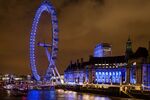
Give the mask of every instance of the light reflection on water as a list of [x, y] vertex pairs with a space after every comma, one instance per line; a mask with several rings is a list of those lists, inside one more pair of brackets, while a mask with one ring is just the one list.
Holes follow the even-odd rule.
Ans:
[[70, 91], [66, 91], [59, 89], [55, 91], [53, 90], [32, 90], [28, 91], [28, 92], [27, 96], [20, 96], [18, 93], [18, 96], [11, 95], [15, 93], [12, 92], [11, 94], [11, 91], [0, 91], [0, 100], [143, 100], [141, 99], [137, 99], [127, 98], [111, 97], [104, 96], [91, 94], [85, 93], [76, 92]]
[[110, 98], [106, 97], [102, 97], [90, 94], [79, 93], [71, 91], [65, 91], [60, 89], [55, 91], [53, 90], [46, 90], [42, 91], [38, 90], [31, 90], [29, 91], [27, 96], [27, 100], [111, 100]]
[[29, 91], [27, 96], [27, 100], [137, 100], [137, 99], [121, 98], [114, 97], [112, 98], [105, 96], [101, 96], [92, 94], [82, 93], [70, 91], [66, 91], [59, 89], [55, 91], [53, 90], [31, 90]]
[[28, 100], [56, 100], [56, 95], [55, 91], [51, 90], [47, 91], [49, 90], [39, 91], [41, 90], [31, 90], [28, 92], [27, 99]]

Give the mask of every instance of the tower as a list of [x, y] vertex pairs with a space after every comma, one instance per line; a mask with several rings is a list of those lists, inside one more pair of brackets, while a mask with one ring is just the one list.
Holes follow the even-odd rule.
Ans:
[[101, 43], [97, 44], [94, 50], [94, 57], [106, 57], [111, 56], [112, 52], [112, 45], [111, 45], [108, 43]]
[[126, 60], [130, 59], [133, 54], [132, 47], [132, 42], [130, 38], [130, 37], [129, 35], [128, 40], [126, 43], [126, 53], [125, 51]]
[[129, 35], [128, 40], [126, 43], [126, 47], [125, 58], [128, 64], [127, 63], [126, 70], [126, 84], [129, 84], [130, 82], [130, 73], [131, 75], [130, 70], [130, 66], [131, 66], [128, 60], [130, 59], [133, 54], [132, 47], [132, 42], [130, 38], [130, 37]]

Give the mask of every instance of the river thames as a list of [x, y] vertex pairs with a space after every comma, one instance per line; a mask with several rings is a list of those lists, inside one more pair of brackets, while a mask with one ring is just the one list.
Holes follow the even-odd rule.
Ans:
[[32, 90], [28, 91], [28, 92], [27, 96], [12, 96], [10, 91], [4, 91], [6, 92], [2, 91], [0, 93], [0, 100], [142, 100], [140, 99], [123, 98], [115, 97], [110, 97], [99, 95], [84, 93], [75, 92], [71, 91], [66, 91], [59, 89], [55, 90], [56, 91], [52, 90], [42, 90], [44, 91], [38, 90]]

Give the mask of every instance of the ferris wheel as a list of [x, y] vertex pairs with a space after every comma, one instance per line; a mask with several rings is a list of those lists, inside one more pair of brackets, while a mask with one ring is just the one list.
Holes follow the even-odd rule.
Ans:
[[[36, 81], [41, 81], [46, 80], [44, 81], [49, 81], [53, 78], [51, 77], [55, 77], [57, 76], [60, 80], [60, 75], [57, 69], [56, 65], [55, 61], [56, 62], [57, 55], [58, 51], [58, 22], [55, 9], [49, 1], [45, 0], [44, 0], [40, 6], [37, 10], [32, 24], [32, 29], [30, 35], [30, 66], [32, 71], [33, 77], [34, 77]], [[39, 42], [41, 43], [37, 43], [36, 38], [37, 27], [40, 19], [41, 15], [44, 11], [48, 12], [51, 16], [52, 30], [52, 39], [51, 43], [45, 43]], [[47, 67], [46, 73], [43, 79], [40, 78], [42, 77], [38, 74], [37, 67], [37, 63], [36, 52], [36, 48], [37, 50], [39, 46], [43, 47], [45, 50], [48, 62], [49, 62], [48, 69]], [[50, 49], [50, 50], [48, 49], [49, 47]]]

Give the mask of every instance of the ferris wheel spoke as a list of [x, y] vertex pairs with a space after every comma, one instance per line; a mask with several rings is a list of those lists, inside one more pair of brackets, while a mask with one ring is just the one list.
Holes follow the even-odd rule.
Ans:
[[[49, 81], [51, 81], [52, 76], [56, 77], [55, 76], [57, 75], [60, 79], [60, 76], [56, 67], [55, 62], [57, 57], [58, 47], [58, 40], [59, 42], [58, 35], [59, 30], [58, 27], [58, 23], [56, 11], [55, 9], [50, 2], [42, 2], [39, 8], [38, 8], [33, 21], [32, 28], [30, 35], [30, 66], [32, 70], [32, 73], [34, 77], [37, 81], [41, 81], [40, 76], [37, 71], [36, 58], [36, 49], [37, 51], [36, 47], [38, 47], [35, 45], [41, 46], [39, 47], [43, 47], [45, 48], [45, 52], [49, 63], [46, 73], [44, 77], [44, 80]], [[41, 15], [44, 11], [46, 11], [51, 14], [52, 31], [52, 40], [51, 44], [45, 43], [41, 43], [40, 41], [37, 45], [36, 39], [36, 36], [38, 25]], [[50, 48], [51, 50], [48, 49]]]
[[50, 52], [49, 54], [48, 48], [46, 48], [46, 54], [49, 62], [50, 62], [51, 56]]
[[42, 43], [40, 42], [36, 45], [43, 47], [48, 48], [52, 47], [52, 45], [47, 43]]

